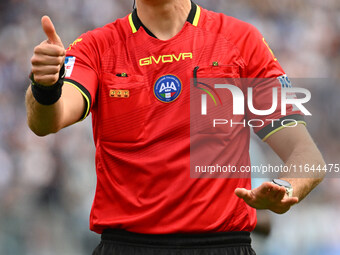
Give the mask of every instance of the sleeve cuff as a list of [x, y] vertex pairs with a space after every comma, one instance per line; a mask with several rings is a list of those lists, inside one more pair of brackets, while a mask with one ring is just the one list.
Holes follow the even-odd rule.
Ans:
[[[272, 124], [270, 124], [266, 126], [256, 133], [262, 141], [266, 141], [269, 137], [284, 128], [287, 127], [295, 125], [297, 123], [306, 125], [306, 123], [303, 115], [295, 114], [293, 115], [289, 115], [284, 117], [279, 120], [281, 121], [276, 121]], [[283, 125], [282, 126], [282, 121], [285, 121], [285, 124]]]
[[73, 86], [78, 90], [80, 91], [84, 98], [85, 104], [85, 109], [83, 114], [80, 120], [81, 121], [85, 119], [89, 114], [91, 107], [92, 100], [91, 95], [87, 89], [84, 86], [77, 82], [73, 80], [69, 79], [65, 79], [64, 82], [66, 84], [72, 85]]

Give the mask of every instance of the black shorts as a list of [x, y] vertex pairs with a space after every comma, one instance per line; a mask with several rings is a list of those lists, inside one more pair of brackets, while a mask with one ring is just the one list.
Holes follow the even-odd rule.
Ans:
[[251, 240], [249, 232], [236, 232], [220, 233], [198, 234], [177, 234], [155, 235], [133, 233], [121, 230], [115, 230], [112, 229], [104, 231], [101, 237], [101, 242], [94, 251], [92, 255], [255, 255], [254, 251], [251, 247]]

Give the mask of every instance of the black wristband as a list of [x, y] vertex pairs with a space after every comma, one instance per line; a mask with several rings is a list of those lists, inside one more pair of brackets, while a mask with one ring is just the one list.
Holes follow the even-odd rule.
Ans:
[[65, 72], [65, 66], [63, 65], [59, 73], [59, 78], [58, 80], [54, 85], [50, 86], [44, 86], [34, 81], [33, 73], [32, 72], [30, 76], [31, 82], [31, 87], [32, 93], [34, 97], [37, 102], [43, 105], [51, 105], [57, 102], [61, 96], [62, 92], [62, 87], [64, 82]]

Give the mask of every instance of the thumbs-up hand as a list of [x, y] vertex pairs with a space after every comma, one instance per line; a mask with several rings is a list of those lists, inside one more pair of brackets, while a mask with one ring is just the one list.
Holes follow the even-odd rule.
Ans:
[[32, 72], [34, 77], [35, 82], [45, 86], [50, 86], [54, 84], [58, 81], [59, 77], [59, 73], [62, 66], [64, 62], [66, 53], [65, 49], [61, 40], [57, 33], [51, 20], [48, 16], [44, 16], [41, 21], [42, 27], [47, 37], [47, 39], [34, 48], [34, 53], [31, 59], [32, 68]]

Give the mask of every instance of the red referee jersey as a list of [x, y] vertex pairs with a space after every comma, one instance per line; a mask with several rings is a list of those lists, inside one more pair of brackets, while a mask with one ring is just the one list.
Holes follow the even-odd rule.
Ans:
[[[275, 78], [285, 74], [259, 32], [251, 25], [228, 16], [205, 10], [193, 3], [188, 19], [180, 32], [172, 38], [164, 41], [156, 38], [139, 20], [136, 10], [131, 14], [103, 27], [83, 34], [68, 48], [66, 61], [67, 75], [66, 83], [76, 86], [84, 96], [86, 103], [84, 118], [91, 112], [96, 155], [97, 187], [90, 218], [90, 229], [100, 234], [104, 228], [119, 228], [134, 232], [155, 234], [168, 233], [239, 231], [252, 231], [256, 223], [256, 212], [233, 194], [236, 187], [251, 188], [250, 178], [236, 179], [200, 179], [190, 178], [190, 82], [195, 67], [200, 66], [199, 72], [219, 72], [231, 77], [250, 77]], [[245, 128], [236, 135], [232, 133], [216, 153], [222, 153], [227, 146], [226, 158], [231, 161], [249, 165], [249, 128]], [[274, 132], [277, 127], [256, 128], [256, 132], [262, 139]], [[287, 113], [293, 118], [300, 119], [292, 110]], [[212, 62], [218, 63], [217, 69], [212, 70]], [[266, 118], [278, 117], [276, 112]]]

